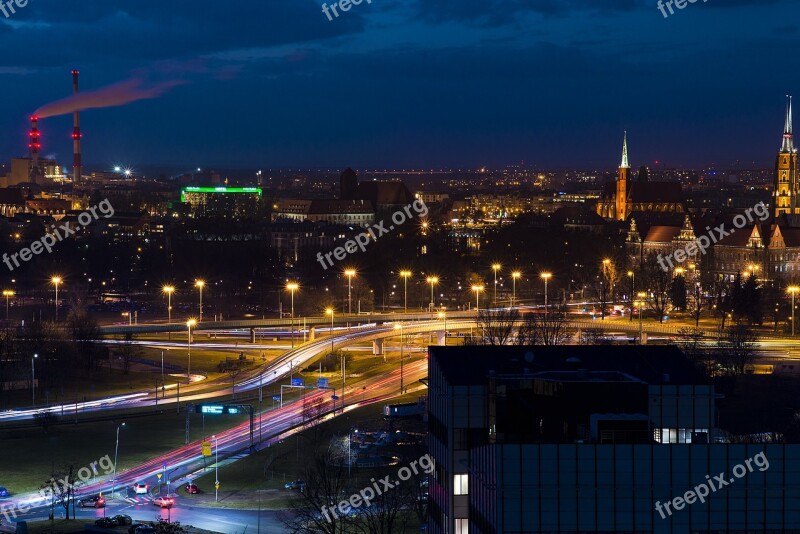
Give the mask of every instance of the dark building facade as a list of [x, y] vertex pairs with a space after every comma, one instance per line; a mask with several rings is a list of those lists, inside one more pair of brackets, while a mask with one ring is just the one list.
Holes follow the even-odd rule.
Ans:
[[[564, 346], [560, 347], [431, 347], [429, 367], [429, 451], [436, 464], [429, 486], [429, 532], [453, 534], [484, 533], [633, 532], [800, 532], [800, 445], [726, 443], [726, 434], [715, 427], [715, 391], [675, 347]], [[764, 463], [699, 502], [673, 509], [664, 506], [720, 472], [733, 479], [737, 466], [755, 458], [764, 458]]]

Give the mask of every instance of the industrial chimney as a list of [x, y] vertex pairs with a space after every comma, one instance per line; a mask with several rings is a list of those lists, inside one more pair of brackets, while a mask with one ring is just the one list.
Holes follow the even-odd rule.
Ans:
[[34, 114], [31, 118], [31, 129], [29, 135], [29, 151], [31, 160], [31, 164], [29, 174], [29, 181], [33, 183], [38, 183], [41, 174], [39, 159], [39, 155], [41, 147], [40, 134], [38, 128], [38, 117]]
[[[82, 136], [80, 126], [80, 113], [77, 109], [74, 113], [74, 127], [72, 135], [74, 156], [73, 169], [74, 174], [73, 179], [74, 184], [81, 182], [82, 172], [81, 138]], [[77, 96], [79, 89], [79, 70], [72, 70], [73, 82], [73, 93]]]

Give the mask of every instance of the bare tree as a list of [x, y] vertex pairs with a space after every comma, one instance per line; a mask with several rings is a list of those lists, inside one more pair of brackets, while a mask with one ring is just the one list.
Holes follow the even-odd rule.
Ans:
[[322, 452], [316, 454], [303, 474], [304, 484], [291, 500], [291, 512], [283, 512], [280, 517], [289, 532], [297, 534], [339, 534], [354, 523], [352, 518], [335, 510], [344, 495], [349, 495], [346, 485], [347, 475], [345, 464], [337, 458], [332, 446]]
[[670, 290], [672, 283], [672, 277], [670, 272], [663, 269], [659, 264], [655, 254], [649, 254], [645, 260], [643, 271], [646, 285], [649, 289], [647, 302], [651, 310], [653, 310], [662, 323], [667, 311], [670, 300]]
[[707, 376], [713, 376], [715, 363], [710, 351], [704, 339], [704, 332], [696, 328], [680, 328], [676, 340], [676, 344], [688, 358], [701, 368]]
[[529, 313], [524, 315], [524, 319], [519, 328], [517, 340], [517, 345], [542, 345], [553, 346], [566, 344], [571, 337], [568, 331], [568, 322], [564, 310], [551, 309], [544, 313]]
[[77, 480], [77, 472], [73, 464], [69, 464], [51, 473], [51, 478], [39, 487], [42, 493], [49, 496], [53, 499], [54, 505], [58, 505], [64, 509], [66, 519], [69, 520], [70, 516], [70, 504], [73, 504], [73, 515], [74, 513], [74, 507], [75, 487]]
[[757, 337], [753, 330], [747, 326], [743, 325], [734, 325], [726, 329], [719, 341], [719, 358], [723, 368], [734, 374], [744, 374], [747, 365], [751, 364], [754, 360], [756, 355], [756, 347]]
[[478, 332], [476, 344], [485, 345], [506, 345], [510, 343], [520, 318], [519, 313], [516, 309], [505, 308], [496, 310], [480, 310], [478, 316]]
[[128, 375], [130, 368], [131, 361], [139, 356], [140, 352], [139, 347], [133, 343], [133, 334], [129, 332], [124, 335], [121, 345], [119, 345], [120, 349], [118, 354], [122, 362], [122, 370], [124, 375]]
[[695, 328], [698, 328], [703, 308], [703, 302], [702, 289], [700, 285], [696, 284], [693, 289], [688, 304], [688, 309], [692, 317], [695, 321]]

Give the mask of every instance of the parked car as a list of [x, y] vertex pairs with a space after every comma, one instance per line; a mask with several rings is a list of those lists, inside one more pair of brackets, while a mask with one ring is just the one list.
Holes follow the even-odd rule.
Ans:
[[99, 508], [103, 508], [106, 502], [104, 498], [98, 495], [93, 496], [85, 497], [78, 501], [78, 506], [82, 508], [85, 507]]
[[146, 484], [139, 482], [141, 483], [136, 483], [134, 484], [132, 489], [133, 489], [134, 494], [147, 494], [148, 492], [148, 488], [147, 484]]
[[190, 483], [185, 486], [185, 491], [190, 494], [196, 494], [200, 491], [199, 490], [196, 484], [192, 483]]
[[132, 525], [133, 522], [131, 516], [123, 514], [117, 515], [112, 518], [116, 525], [121, 526], [127, 526]]
[[0, 498], [2, 498], [9, 497], [10, 495], [9, 491], [4, 487], [1, 487], [0, 485]]
[[297, 481], [292, 481], [285, 484], [284, 488], [288, 490], [292, 489], [296, 490], [303, 491], [303, 490], [305, 486], [305, 482], [302, 480], [295, 480]]
[[158, 506], [162, 508], [171, 508], [174, 503], [174, 499], [167, 497], [160, 497], [153, 499], [153, 505]]
[[153, 534], [157, 531], [153, 526], [139, 523], [129, 526], [128, 533], [131, 534]]
[[95, 523], [96, 526], [102, 528], [112, 528], [117, 526], [115, 521], [111, 518], [107, 517], [103, 517], [96, 520]]

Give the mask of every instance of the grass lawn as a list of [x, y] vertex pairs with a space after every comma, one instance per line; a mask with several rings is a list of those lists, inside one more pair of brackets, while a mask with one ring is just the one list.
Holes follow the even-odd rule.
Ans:
[[[51, 427], [48, 433], [36, 428], [0, 432], [0, 450], [8, 452], [0, 456], [0, 485], [7, 487], [12, 493], [20, 493], [36, 490], [49, 476], [53, 465], [57, 468], [62, 465], [72, 463], [78, 468], [86, 466], [106, 455], [113, 460], [115, 451], [115, 438], [118, 421], [73, 424]], [[174, 409], [167, 409], [164, 413], [137, 418], [125, 419], [126, 426], [120, 430], [120, 441], [118, 455], [118, 472], [140, 464], [154, 457], [184, 445], [186, 413], [176, 414]], [[205, 434], [209, 435], [229, 428], [248, 420], [248, 416], [227, 416], [217, 418], [205, 417]], [[202, 438], [202, 415], [190, 414], [190, 441]]]

